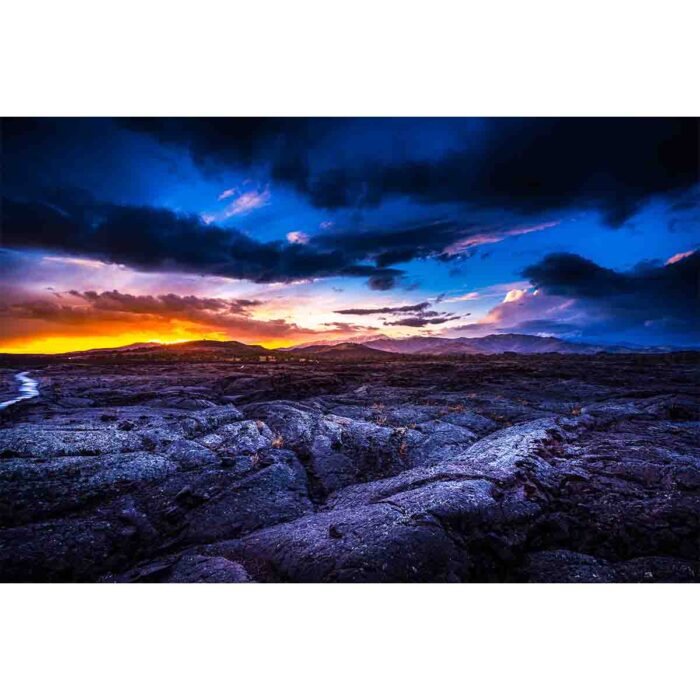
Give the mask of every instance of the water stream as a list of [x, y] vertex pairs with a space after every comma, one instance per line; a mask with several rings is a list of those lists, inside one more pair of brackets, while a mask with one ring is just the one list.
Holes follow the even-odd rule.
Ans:
[[24, 372], [16, 373], [15, 378], [20, 383], [19, 393], [16, 397], [10, 400], [0, 403], [0, 410], [7, 408], [9, 406], [21, 401], [35, 397], [39, 395], [38, 382], [29, 376], [29, 372]]

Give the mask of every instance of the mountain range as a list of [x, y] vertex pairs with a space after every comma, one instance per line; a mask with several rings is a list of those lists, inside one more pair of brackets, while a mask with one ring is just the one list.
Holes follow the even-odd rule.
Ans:
[[[452, 338], [421, 336], [411, 336], [403, 338], [394, 338], [384, 335], [365, 336], [353, 339], [353, 345], [360, 345], [366, 348], [391, 353], [433, 355], [495, 354], [506, 352], [529, 354], [536, 354], [556, 352], [571, 354], [593, 354], [599, 352], [621, 353], [636, 352], [663, 352], [672, 348], [649, 348], [618, 345], [605, 345], [577, 343], [553, 337], [545, 337], [523, 334], [493, 334], [478, 338]], [[349, 344], [345, 340], [301, 344], [291, 350], [296, 352], [303, 350], [310, 351], [315, 347], [329, 347]]]
[[358, 360], [375, 358], [380, 359], [389, 357], [394, 353], [380, 349], [369, 347], [368, 345], [351, 342], [343, 342], [334, 344], [323, 344], [292, 348], [286, 351], [287, 353], [320, 358], [335, 359]]
[[[235, 341], [200, 340], [169, 344], [155, 342], [137, 343], [125, 346], [64, 353], [55, 357], [73, 360], [89, 358], [102, 362], [119, 359], [119, 361], [164, 361], [183, 359], [205, 362], [214, 361], [235, 361], [255, 358], [269, 360], [280, 360], [296, 358], [333, 361], [358, 361], [385, 360], [402, 355], [439, 356], [456, 356], [509, 353], [530, 354], [558, 353], [591, 355], [599, 352], [616, 353], [655, 353], [694, 349], [690, 348], [659, 347], [655, 348], [615, 345], [604, 345], [577, 343], [553, 337], [544, 337], [522, 334], [493, 334], [478, 338], [452, 338], [421, 336], [394, 338], [382, 334], [354, 338], [303, 344], [289, 348], [272, 350], [259, 345], [251, 345]], [[48, 356], [39, 354], [26, 355], [2, 354], [3, 364], [15, 364], [18, 357], [33, 358], [37, 361]]]

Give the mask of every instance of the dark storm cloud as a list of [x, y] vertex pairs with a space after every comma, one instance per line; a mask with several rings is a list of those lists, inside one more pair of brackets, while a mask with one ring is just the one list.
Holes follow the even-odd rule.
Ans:
[[304, 156], [313, 146], [321, 134], [332, 128], [333, 120], [321, 119], [241, 117], [233, 118], [129, 118], [116, 120], [121, 126], [150, 135], [165, 144], [183, 146], [189, 150], [195, 162], [206, 171], [224, 166], [250, 166], [262, 162], [269, 163], [275, 178], [284, 181], [291, 181], [301, 185], [307, 176], [307, 169]]
[[70, 290], [67, 295], [86, 301], [95, 309], [109, 311], [116, 311], [132, 313], [142, 313], [171, 314], [195, 312], [211, 312], [229, 315], [249, 315], [253, 308], [262, 305], [262, 301], [243, 299], [226, 299], [199, 297], [192, 295], [183, 296], [171, 293], [154, 296], [150, 295], [135, 295], [114, 290], [103, 292]]
[[132, 327], [133, 323], [160, 326], [174, 322], [186, 322], [211, 331], [230, 331], [248, 336], [265, 335], [287, 336], [314, 332], [282, 319], [259, 320], [250, 317], [250, 309], [261, 303], [245, 299], [231, 300], [171, 294], [156, 295], [135, 295], [114, 290], [105, 292], [73, 290], [64, 294], [55, 294], [56, 300], [31, 296], [0, 303], [0, 318], [4, 319], [0, 339], [12, 338], [16, 332], [15, 326], [18, 321], [24, 321], [55, 324], [83, 329]]
[[416, 258], [428, 257], [441, 252], [448, 246], [466, 235], [464, 227], [449, 221], [442, 221], [406, 227], [398, 227], [379, 229], [357, 233], [342, 232], [314, 236], [314, 243], [321, 247], [341, 250], [347, 255], [372, 258], [380, 265], [393, 264], [397, 262], [406, 262]]
[[390, 289], [403, 273], [395, 269], [365, 264], [360, 260], [364, 256], [354, 251], [328, 247], [300, 246], [277, 242], [262, 243], [236, 230], [203, 223], [199, 217], [180, 214], [161, 208], [122, 206], [107, 204], [77, 205], [72, 201], [53, 203], [22, 202], [5, 198], [2, 203], [2, 246], [8, 248], [48, 250], [95, 257], [103, 261], [128, 265], [137, 269], [153, 271], [173, 271], [216, 275], [250, 280], [254, 282], [288, 282], [306, 278], [338, 276], [365, 277], [373, 289]]
[[612, 225], [619, 225], [635, 212], [650, 196], [692, 186], [698, 183], [698, 123], [692, 119], [497, 119], [488, 121], [483, 138], [475, 149], [451, 155], [437, 162], [414, 162], [368, 174], [366, 187], [371, 191], [412, 196], [427, 202], [465, 202], [488, 207], [497, 206], [521, 213], [536, 213], [571, 207], [595, 207], [600, 209]]
[[616, 304], [651, 311], [667, 311], [688, 315], [698, 310], [700, 273], [700, 253], [694, 253], [672, 264], [662, 265], [641, 265], [629, 272], [618, 272], [598, 265], [578, 255], [561, 253], [548, 255], [538, 263], [525, 268], [523, 275], [536, 287], [545, 291], [549, 294], [581, 299], [604, 299]]
[[631, 285], [636, 286], [637, 282], [628, 275], [604, 268], [578, 255], [565, 253], [549, 255], [539, 262], [526, 268], [522, 273], [536, 286], [541, 287], [551, 294], [566, 296], [595, 298], [621, 294], [631, 290]]
[[[620, 224], [653, 195], [679, 191], [670, 228], [692, 228], [692, 198], [680, 191], [698, 182], [698, 121], [691, 119], [487, 119], [483, 120], [321, 119], [126, 119], [3, 119], [3, 192], [15, 198], [3, 201], [2, 246], [60, 251], [128, 265], [141, 270], [175, 271], [240, 278], [262, 283], [339, 276], [363, 278], [373, 291], [395, 289], [405, 274], [393, 266], [429, 258], [449, 263], [471, 255], [475, 246], [494, 243], [506, 237], [557, 226], [544, 212], [580, 207], [598, 207], [613, 225]], [[135, 179], [144, 152], [172, 163], [187, 162], [182, 149], [187, 149], [203, 172], [233, 167], [254, 169], [273, 181], [290, 185], [316, 206], [326, 208], [374, 206], [394, 196], [421, 203], [469, 205], [448, 210], [452, 220], [432, 218], [411, 226], [398, 224], [389, 216], [385, 227], [366, 230], [325, 230], [305, 245], [288, 245], [285, 241], [263, 242], [234, 229], [204, 224], [198, 217], [149, 206], [127, 206], [106, 202], [96, 204], [86, 192], [47, 192], [46, 182], [93, 187], [95, 179], [113, 183], [96, 198], [133, 201], [120, 194], [125, 182]], [[95, 160], [92, 170], [84, 170], [86, 152]]]
[[671, 258], [665, 265], [649, 262], [639, 265], [628, 271], [620, 272], [600, 266], [578, 255], [560, 253], [548, 255], [539, 262], [526, 268], [523, 274], [537, 290], [510, 299], [506, 298], [477, 322], [454, 327], [450, 331], [466, 331], [470, 335], [507, 332], [524, 333], [540, 333], [569, 336], [588, 342], [631, 342], [644, 345], [671, 345], [677, 347], [690, 347], [700, 344], [700, 253], [689, 253]]
[[641, 265], [629, 272], [619, 272], [605, 268], [577, 255], [560, 253], [546, 256], [542, 261], [525, 269], [523, 274], [536, 287], [549, 295], [574, 299], [584, 309], [609, 318], [610, 323], [618, 327], [640, 325], [651, 329], [655, 325], [677, 333], [688, 332], [696, 335], [700, 327], [700, 253], [694, 253], [670, 265]]
[[[369, 260], [381, 268], [390, 265], [422, 259], [435, 258], [444, 262], [458, 260], [468, 256], [470, 246], [501, 240], [511, 234], [513, 229], [492, 226], [486, 227], [473, 224], [466, 226], [453, 221], [438, 221], [407, 226], [391, 226], [359, 232], [349, 231], [342, 231], [314, 236], [313, 243], [320, 249], [341, 251], [346, 257]], [[384, 285], [385, 280], [379, 275], [375, 285], [371, 281], [369, 285], [379, 289], [388, 288], [394, 285]]]
[[197, 216], [176, 213], [166, 209], [91, 202], [84, 193], [56, 191], [39, 203], [4, 198], [2, 208], [2, 245], [7, 247], [44, 249], [96, 256], [105, 261], [120, 263], [146, 270], [168, 270], [236, 277], [259, 282], [286, 282], [305, 278], [341, 276], [366, 278], [371, 289], [381, 291], [393, 289], [404, 274], [390, 264], [431, 257], [446, 260], [462, 258], [471, 243], [493, 242], [511, 234], [506, 227], [463, 226], [449, 220], [359, 232], [348, 230], [314, 236], [308, 245], [290, 245], [285, 241], [263, 243], [234, 229], [205, 223]]
[[369, 288], [376, 291], [386, 291], [396, 287], [396, 276], [393, 274], [384, 274], [382, 275], [374, 275], [368, 279], [368, 284]]
[[313, 244], [321, 248], [341, 251], [347, 256], [370, 260], [380, 267], [395, 263], [432, 258], [444, 262], [458, 262], [470, 256], [476, 246], [496, 243], [510, 237], [551, 229], [561, 224], [559, 220], [522, 223], [515, 225], [489, 225], [467, 224], [449, 220], [416, 224], [412, 226], [390, 226], [360, 232], [344, 231], [318, 235], [313, 238]]
[[362, 315], [385, 314], [399, 314], [425, 311], [430, 306], [430, 302], [423, 302], [413, 305], [407, 305], [395, 307], [367, 308], [352, 308], [335, 310], [334, 313], [349, 315]]
[[390, 307], [370, 308], [351, 308], [336, 310], [334, 313], [350, 315], [377, 315], [381, 314], [395, 317], [395, 320], [381, 319], [385, 326], [396, 326], [419, 327], [442, 324], [460, 318], [461, 316], [446, 312], [430, 311], [431, 303], [427, 301], [411, 305], [406, 305]]
[[[426, 156], [405, 145], [396, 157], [379, 161], [366, 157], [340, 167], [329, 166], [328, 149], [343, 150], [348, 123], [361, 127], [365, 120], [239, 119], [153, 119], [124, 122], [126, 126], [147, 132], [162, 141], [188, 147], [196, 161], [205, 167], [265, 165], [275, 180], [293, 186], [316, 206], [327, 209], [377, 205], [387, 197], [404, 196], [426, 203], [463, 203], [483, 208], [497, 207], [521, 214], [535, 214], [567, 208], [597, 207], [613, 227], [622, 224], [653, 195], [665, 194], [698, 184], [699, 129], [697, 119], [651, 118], [614, 119], [542, 118], [518, 119], [485, 119], [475, 134], [472, 120], [442, 122], [445, 132], [454, 132], [459, 147]], [[404, 120], [383, 120], [387, 136], [405, 131]], [[386, 264], [402, 261], [397, 250]], [[425, 120], [425, 128], [435, 128], [435, 120]], [[380, 119], [365, 122], [374, 127]]]
[[322, 326], [328, 328], [329, 330], [346, 333], [370, 332], [379, 330], [374, 326], [366, 326], [357, 324], [342, 322], [333, 322], [331, 323], [323, 323]]
[[402, 318], [391, 322], [387, 321], [383, 325], [390, 326], [423, 327], [429, 325], [438, 325], [454, 320], [461, 318], [457, 315], [445, 314], [434, 315], [429, 313], [418, 316]]

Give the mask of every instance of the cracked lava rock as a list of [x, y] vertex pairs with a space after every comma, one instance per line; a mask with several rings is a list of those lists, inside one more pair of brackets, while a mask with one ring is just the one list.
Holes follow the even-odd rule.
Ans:
[[[665, 355], [493, 355], [457, 359], [311, 363], [209, 362], [182, 360], [151, 362], [45, 360], [28, 369], [39, 386], [39, 396], [10, 405], [0, 413], [0, 581], [42, 582], [691, 582], [700, 577], [700, 474], [698, 354], [678, 353]], [[13, 374], [29, 368], [10, 365], [6, 357], [0, 375], [5, 398], [11, 398]]]

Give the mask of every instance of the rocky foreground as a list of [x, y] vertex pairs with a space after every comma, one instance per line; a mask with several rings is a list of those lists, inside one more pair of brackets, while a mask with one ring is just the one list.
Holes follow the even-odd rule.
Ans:
[[[2, 581], [313, 582], [398, 582], [409, 581], [618, 582], [697, 581], [700, 576], [700, 471], [698, 354], [652, 356], [478, 356], [462, 360], [346, 363], [193, 362], [185, 360], [150, 364], [59, 361], [31, 368], [41, 396], [9, 406], [0, 413], [0, 577]], [[11, 396], [14, 373], [28, 368], [18, 365], [0, 371], [3, 396]]]

